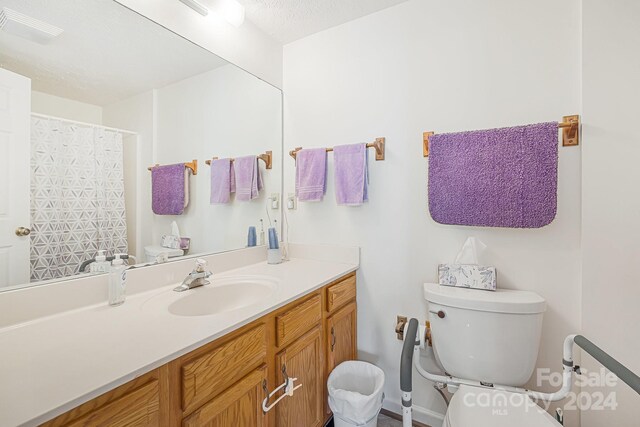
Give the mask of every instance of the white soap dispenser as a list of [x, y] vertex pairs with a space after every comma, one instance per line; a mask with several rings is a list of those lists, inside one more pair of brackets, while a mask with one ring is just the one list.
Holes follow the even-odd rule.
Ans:
[[109, 274], [109, 304], [112, 306], [117, 306], [125, 302], [126, 280], [126, 272], [127, 268], [122, 259], [118, 257], [112, 261], [112, 262]]
[[89, 269], [90, 273], [106, 273], [110, 271], [111, 263], [106, 260], [105, 250], [98, 250], [94, 260], [96, 261], [91, 264]]

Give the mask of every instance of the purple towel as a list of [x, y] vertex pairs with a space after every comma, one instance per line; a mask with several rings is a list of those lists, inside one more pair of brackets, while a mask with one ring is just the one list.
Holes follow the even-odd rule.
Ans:
[[363, 204], [363, 202], [368, 200], [368, 185], [367, 152], [366, 143], [346, 145], [334, 147], [334, 160], [335, 186], [336, 198], [338, 205], [358, 206]]
[[235, 186], [236, 200], [243, 201], [248, 201], [257, 198], [263, 186], [262, 178], [258, 164], [257, 156], [253, 155], [254, 156], [248, 156], [236, 158], [233, 166], [235, 178]]
[[326, 191], [327, 159], [327, 153], [325, 148], [317, 148], [313, 149], [303, 149], [297, 152], [296, 157], [296, 171], [295, 192], [298, 200], [307, 202], [314, 201], [321, 201]]
[[223, 159], [216, 159], [211, 162], [211, 185], [210, 204], [227, 204], [230, 200], [230, 194], [235, 186], [235, 179], [231, 159], [227, 158]]
[[550, 122], [516, 127], [435, 135], [430, 138], [429, 169], [429, 207], [432, 218], [441, 224], [519, 228], [538, 228], [547, 225], [555, 218], [557, 206], [558, 122]]
[[183, 162], [179, 164], [158, 166], [152, 167], [152, 209], [155, 214], [160, 215], [180, 215], [184, 212], [187, 193], [185, 174], [185, 166]]

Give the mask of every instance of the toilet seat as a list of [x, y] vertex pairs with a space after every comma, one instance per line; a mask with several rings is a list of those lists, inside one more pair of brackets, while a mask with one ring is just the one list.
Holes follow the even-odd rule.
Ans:
[[527, 395], [486, 388], [461, 385], [451, 399], [442, 427], [559, 427], [560, 425], [553, 417], [537, 405]]

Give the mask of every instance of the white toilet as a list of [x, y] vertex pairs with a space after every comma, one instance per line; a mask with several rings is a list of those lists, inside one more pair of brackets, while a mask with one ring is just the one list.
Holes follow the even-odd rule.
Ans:
[[[424, 296], [429, 304], [429, 317], [434, 353], [447, 374], [460, 379], [505, 386], [521, 386], [528, 381], [534, 370], [538, 352], [543, 316], [546, 306], [545, 299], [532, 292], [501, 289], [493, 292], [489, 291], [441, 286], [437, 284], [424, 284]], [[453, 395], [442, 427], [490, 427], [512, 426], [527, 427], [559, 426], [552, 416], [543, 410], [524, 394], [470, 385], [460, 385]]]
[[175, 249], [167, 248], [160, 246], [153, 245], [151, 246], [145, 246], [145, 256], [146, 262], [157, 262], [159, 258], [165, 262], [169, 259], [183, 256], [185, 252], [181, 249]]

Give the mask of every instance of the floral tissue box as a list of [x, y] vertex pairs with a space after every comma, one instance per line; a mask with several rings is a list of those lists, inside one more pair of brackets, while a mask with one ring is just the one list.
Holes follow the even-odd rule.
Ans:
[[496, 271], [495, 267], [482, 266], [466, 264], [439, 264], [438, 269], [439, 285], [468, 288], [488, 290], [495, 291], [497, 287], [496, 284]]

